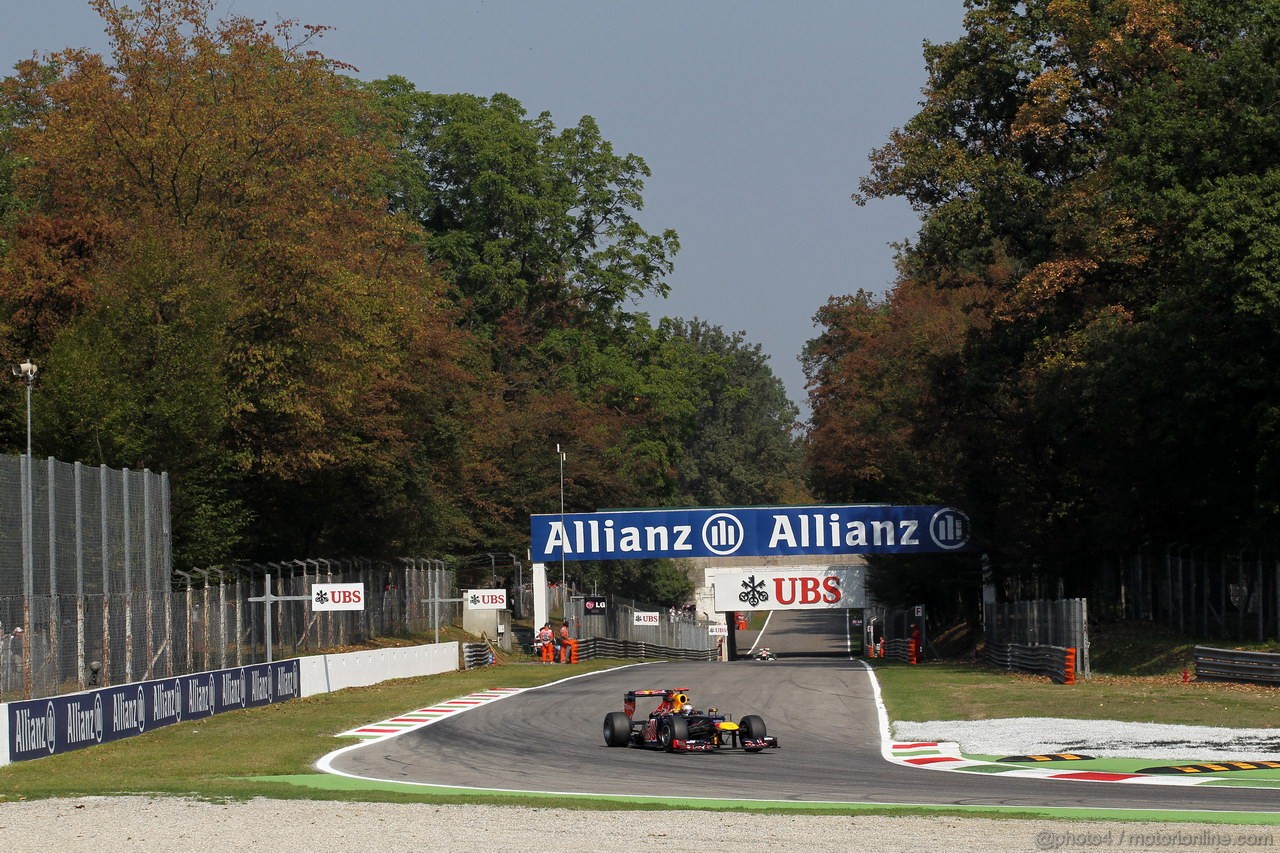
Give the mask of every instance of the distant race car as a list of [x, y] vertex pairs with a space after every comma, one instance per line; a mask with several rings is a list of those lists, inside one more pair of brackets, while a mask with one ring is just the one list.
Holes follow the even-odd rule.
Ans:
[[[767, 735], [764, 720], [758, 715], [746, 715], [736, 723], [713, 707], [702, 711], [694, 709], [688, 697], [688, 688], [629, 690], [624, 697], [624, 711], [614, 711], [606, 715], [603, 726], [604, 740], [609, 747], [659, 747], [669, 752], [705, 752], [725, 748], [739, 748], [752, 753], [779, 746], [776, 738]], [[659, 703], [646, 720], [635, 720], [636, 699], [643, 697], [660, 697]]]

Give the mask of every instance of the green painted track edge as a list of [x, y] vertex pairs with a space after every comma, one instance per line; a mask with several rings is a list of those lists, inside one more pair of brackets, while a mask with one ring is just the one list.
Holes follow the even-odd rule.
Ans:
[[1280, 813], [1225, 811], [1183, 811], [1127, 809], [1092, 809], [1061, 807], [1027, 807], [815, 802], [606, 795], [462, 788], [355, 779], [326, 773], [252, 777], [257, 782], [271, 782], [328, 791], [363, 792], [383, 792], [415, 795], [429, 800], [437, 797], [514, 800], [556, 800], [558, 806], [571, 807], [577, 804], [599, 808], [607, 806], [730, 811], [758, 811], [788, 813], [843, 814], [945, 813], [981, 817], [1115, 821], [1133, 821], [1280, 826]]

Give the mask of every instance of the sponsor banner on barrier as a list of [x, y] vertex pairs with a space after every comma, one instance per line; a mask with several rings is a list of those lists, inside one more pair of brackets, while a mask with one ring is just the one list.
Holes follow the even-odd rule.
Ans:
[[502, 589], [467, 589], [462, 596], [466, 608], [470, 610], [502, 610], [507, 609], [506, 591]]
[[670, 510], [652, 509], [530, 516], [533, 561], [702, 557], [789, 556], [844, 554], [908, 554], [945, 553], [967, 549], [971, 535], [969, 518], [957, 508], [941, 506], [850, 505], [846, 506], [764, 507]]
[[728, 628], [727, 624], [708, 624], [708, 636], [728, 636]]
[[607, 610], [607, 599], [603, 596], [589, 595], [584, 597], [583, 604], [584, 615], [604, 615]]
[[364, 583], [329, 583], [329, 584], [311, 584], [311, 606], [313, 611], [359, 611], [365, 609]]
[[159, 727], [235, 709], [258, 706], [301, 697], [300, 663], [297, 659], [104, 688], [53, 698], [12, 702], [7, 705], [9, 729], [9, 753], [11, 761], [28, 760], [134, 736]]
[[660, 624], [660, 614], [656, 612], [633, 611], [633, 626], [656, 626]]
[[714, 609], [719, 612], [741, 611], [748, 609], [765, 610], [788, 609], [845, 609], [865, 607], [864, 566], [834, 566], [833, 567], [805, 569], [801, 568], [785, 569], [748, 568], [717, 570], [710, 578], [714, 592]]

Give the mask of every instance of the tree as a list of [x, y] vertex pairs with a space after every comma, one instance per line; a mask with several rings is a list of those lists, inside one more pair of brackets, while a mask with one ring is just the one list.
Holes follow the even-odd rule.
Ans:
[[[1277, 354], [1273, 172], [1276, 168], [1277, 3], [1123, 0], [1107, 2], [981, 0], [970, 4], [961, 39], [925, 48], [930, 79], [922, 109], [878, 151], [856, 200], [903, 195], [923, 214], [920, 235], [901, 251], [902, 281], [883, 306], [832, 303], [822, 319], [834, 324], [814, 346], [815, 424], [811, 447], [830, 447], [824, 487], [929, 494], [953, 489], [983, 529], [998, 533], [998, 562], [1017, 571], [1037, 571], [1085, 588], [1097, 553], [1123, 552], [1143, 541], [1275, 545], [1274, 441], [1280, 389], [1271, 367]], [[935, 304], [973, 287], [964, 341], [952, 359], [919, 361], [919, 350], [889, 344], [895, 323], [908, 330], [920, 321], [908, 305]], [[912, 438], [930, 432], [954, 453], [949, 466], [919, 465]]]
[[[76, 49], [22, 64], [4, 87], [20, 210], [1, 269], [7, 348], [24, 348], [81, 369], [59, 373], [59, 432], [68, 447], [105, 463], [173, 469], [176, 492], [187, 481], [211, 483], [203, 516], [218, 515], [220, 506], [244, 507], [205, 554], [277, 555], [327, 547], [358, 549], [395, 547], [384, 535], [413, 515], [413, 493], [431, 479], [410, 428], [446, 409], [463, 418], [474, 379], [462, 372], [467, 344], [452, 321], [447, 285], [424, 269], [417, 226], [389, 213], [380, 192], [393, 163], [386, 128], [375, 103], [338, 73], [343, 68], [311, 49], [323, 30], [283, 23], [272, 31], [241, 17], [210, 24], [205, 0], [145, 0], [137, 11], [94, 0], [111, 42], [112, 62]], [[118, 381], [118, 368], [130, 370], [131, 382]]]
[[678, 241], [674, 230], [649, 235], [633, 218], [643, 205], [643, 182], [651, 173], [641, 157], [616, 155], [592, 118], [583, 116], [576, 126], [557, 131], [548, 112], [530, 120], [520, 102], [502, 93], [488, 98], [420, 92], [404, 78], [394, 77], [372, 84], [401, 132], [400, 168], [390, 194], [395, 208], [413, 217], [427, 232], [426, 248], [429, 259], [441, 263], [464, 297], [470, 322], [488, 332], [504, 315], [517, 314], [541, 330], [604, 317], [641, 295], [668, 291], [661, 277], [670, 272]]

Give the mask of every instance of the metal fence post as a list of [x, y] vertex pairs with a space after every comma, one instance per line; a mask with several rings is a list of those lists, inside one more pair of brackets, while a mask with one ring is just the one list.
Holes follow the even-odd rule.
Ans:
[[77, 684], [82, 690], [86, 687], [85, 664], [87, 657], [85, 629], [84, 562], [82, 476], [82, 464], [76, 461], [73, 465], [74, 490], [76, 590], [77, 650]]

